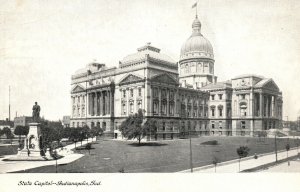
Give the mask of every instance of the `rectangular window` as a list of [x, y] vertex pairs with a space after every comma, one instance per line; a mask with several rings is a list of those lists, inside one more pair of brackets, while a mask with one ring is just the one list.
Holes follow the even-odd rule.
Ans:
[[162, 125], [162, 130], [165, 131], [165, 122], [163, 122]]
[[141, 96], [142, 96], [142, 89], [140, 88], [138, 88], [138, 95]]
[[106, 122], [102, 122], [102, 128], [104, 132], [106, 129]]
[[170, 130], [173, 131], [174, 131], [174, 123], [172, 122], [170, 122]]
[[211, 109], [211, 112], [213, 118], [215, 115], [215, 109]]
[[126, 90], [123, 90], [123, 98], [126, 98]]
[[214, 100], [215, 99], [215, 95], [211, 95], [211, 100]]
[[222, 117], [222, 115], [223, 109], [219, 109], [219, 116]]
[[219, 129], [222, 129], [222, 121], [219, 121]]
[[214, 129], [215, 127], [214, 121], [212, 121], [211, 128]]
[[241, 121], [241, 128], [244, 129], [246, 128], [246, 122], [245, 121]]

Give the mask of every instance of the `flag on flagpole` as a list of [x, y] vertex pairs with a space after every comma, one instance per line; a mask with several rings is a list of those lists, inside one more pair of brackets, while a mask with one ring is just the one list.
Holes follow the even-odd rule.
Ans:
[[193, 8], [195, 8], [197, 6], [197, 2], [193, 4], [192, 7]]

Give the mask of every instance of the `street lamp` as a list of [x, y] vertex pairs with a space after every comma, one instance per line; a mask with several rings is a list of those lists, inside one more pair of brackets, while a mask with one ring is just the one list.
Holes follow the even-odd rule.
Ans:
[[192, 150], [191, 135], [191, 130], [190, 129], [191, 129], [189, 125], [189, 136], [190, 151], [190, 164], [191, 174], [193, 171], [192, 156]]

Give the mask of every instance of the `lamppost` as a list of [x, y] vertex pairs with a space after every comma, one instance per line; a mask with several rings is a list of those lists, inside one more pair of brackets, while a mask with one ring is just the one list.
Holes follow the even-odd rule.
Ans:
[[275, 159], [277, 163], [277, 130], [275, 130]]
[[192, 156], [192, 150], [191, 135], [191, 129], [189, 124], [189, 140], [190, 154], [190, 164], [191, 174], [193, 171]]

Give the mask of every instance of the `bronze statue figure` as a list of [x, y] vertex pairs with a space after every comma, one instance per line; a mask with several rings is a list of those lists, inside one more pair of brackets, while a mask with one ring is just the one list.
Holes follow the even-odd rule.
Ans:
[[36, 101], [35, 104], [32, 109], [33, 110], [32, 114], [33, 120], [33, 122], [38, 122], [40, 118], [40, 112], [41, 108], [40, 107], [37, 103]]

